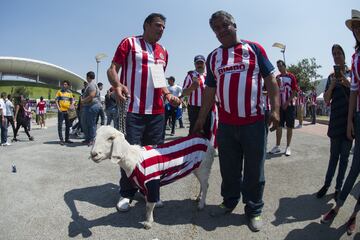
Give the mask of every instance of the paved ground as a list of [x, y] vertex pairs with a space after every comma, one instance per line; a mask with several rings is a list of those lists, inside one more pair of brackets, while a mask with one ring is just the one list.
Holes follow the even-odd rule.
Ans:
[[[350, 196], [331, 226], [320, 224], [320, 217], [334, 205], [331, 192], [323, 199], [316, 199], [314, 194], [322, 185], [329, 155], [329, 140], [326, 136], [326, 125], [308, 125], [294, 131], [294, 138], [292, 146], [293, 156], [287, 157], [282, 154], [267, 157], [266, 166], [266, 186], [264, 194], [265, 207], [263, 215], [266, 225], [260, 233], [252, 233], [247, 227], [242, 204], [238, 205], [233, 214], [219, 218], [213, 218], [208, 215], [211, 209], [221, 202], [220, 191], [221, 178], [220, 178], [218, 160], [215, 160], [210, 179], [210, 185], [206, 208], [202, 212], [197, 211], [194, 199], [198, 191], [199, 186], [193, 175], [161, 189], [161, 195], [166, 207], [155, 210], [155, 223], [151, 230], [143, 230], [141, 223], [144, 219], [144, 203], [141, 199], [133, 202], [133, 208], [128, 213], [118, 214], [114, 207], [118, 198], [118, 186], [119, 174], [118, 167], [110, 162], [96, 164], [88, 159], [89, 148], [80, 144], [80, 140], [75, 139], [76, 143], [70, 146], [59, 146], [57, 139], [57, 132], [54, 120], [48, 120], [48, 129], [41, 130], [36, 127], [31, 131], [35, 138], [35, 142], [28, 142], [24, 132], [19, 132], [21, 141], [10, 146], [0, 148], [0, 239], [79, 239], [83, 238], [96, 239], [183, 239], [285, 239], [289, 240], [320, 239], [360, 239], [360, 232], [351, 237], [346, 236], [344, 224], [351, 212], [355, 203], [354, 193]], [[270, 133], [269, 138], [269, 149], [274, 145], [275, 133]], [[188, 129], [177, 129], [177, 136], [185, 136]], [[12, 162], [16, 164], [17, 172], [11, 173]], [[167, 139], [175, 138], [167, 135]], [[358, 185], [354, 192], [358, 192]]]

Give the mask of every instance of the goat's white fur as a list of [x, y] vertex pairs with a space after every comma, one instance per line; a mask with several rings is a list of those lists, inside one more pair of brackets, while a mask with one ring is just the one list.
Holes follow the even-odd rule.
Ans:
[[[141, 151], [145, 151], [139, 145], [130, 145], [125, 139], [123, 134], [111, 126], [102, 126], [97, 131], [96, 136], [96, 140], [91, 150], [90, 157], [94, 162], [98, 163], [106, 159], [111, 159], [111, 161], [118, 164], [125, 171], [127, 176], [129, 177], [135, 168], [137, 163], [141, 160]], [[208, 181], [214, 157], [214, 148], [209, 144], [207, 150], [201, 163], [199, 168], [195, 169], [193, 172], [200, 184], [200, 191], [197, 198], [198, 204], [198, 209], [201, 210], [204, 208], [205, 204], [208, 187]], [[146, 201], [146, 220], [143, 226], [147, 229], [151, 228], [153, 221], [153, 211], [156, 203], [151, 203]]]

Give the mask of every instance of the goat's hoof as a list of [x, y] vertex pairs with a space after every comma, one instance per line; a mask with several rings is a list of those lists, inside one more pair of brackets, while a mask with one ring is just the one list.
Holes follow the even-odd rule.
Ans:
[[144, 223], [144, 228], [147, 230], [151, 229], [152, 225], [151, 223], [147, 222]]

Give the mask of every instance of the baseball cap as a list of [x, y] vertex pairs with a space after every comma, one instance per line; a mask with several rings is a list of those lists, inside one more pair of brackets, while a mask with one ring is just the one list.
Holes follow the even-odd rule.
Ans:
[[198, 62], [199, 61], [205, 62], [205, 57], [202, 55], [198, 55], [194, 57], [194, 63]]
[[175, 78], [172, 76], [168, 77], [165, 79], [170, 80], [175, 81]]

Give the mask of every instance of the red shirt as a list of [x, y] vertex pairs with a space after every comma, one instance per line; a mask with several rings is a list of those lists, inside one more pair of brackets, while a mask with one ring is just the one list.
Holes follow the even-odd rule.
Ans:
[[45, 114], [45, 112], [46, 102], [44, 101], [40, 101], [40, 103], [39, 101], [37, 105], [39, 113], [40, 114]]
[[120, 81], [123, 84], [129, 89], [130, 97], [128, 112], [143, 114], [160, 114], [164, 113], [163, 101], [161, 88], [154, 88], [154, 85], [151, 73], [150, 67], [156, 64], [161, 64], [165, 72], [168, 60], [168, 53], [159, 43], [151, 44], [146, 42], [142, 36], [128, 37], [121, 41], [114, 55], [113, 62], [121, 66]]

